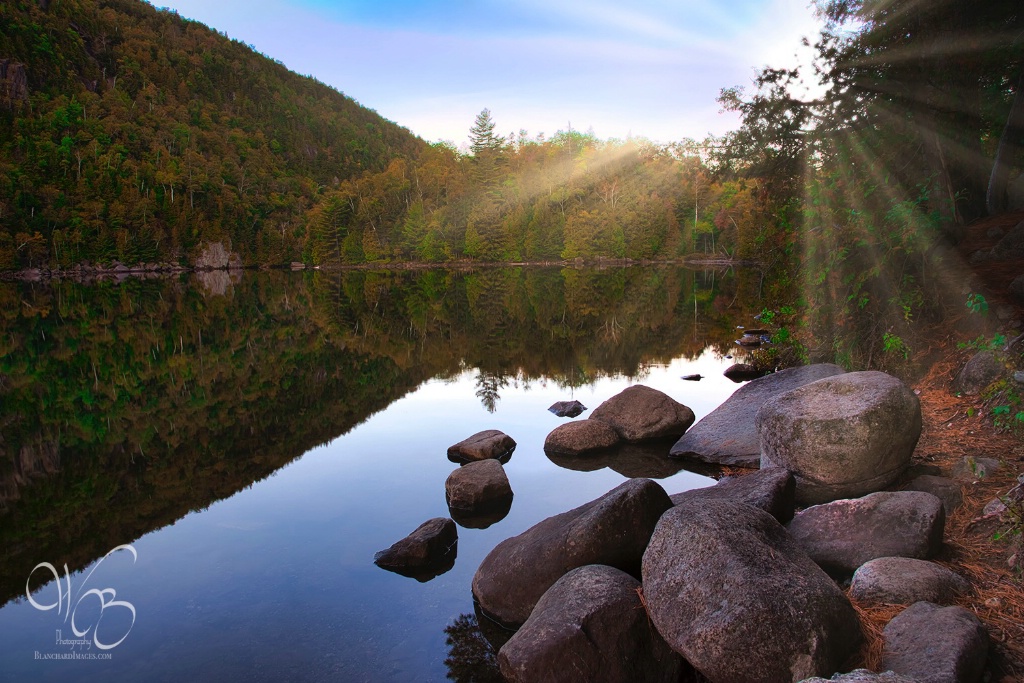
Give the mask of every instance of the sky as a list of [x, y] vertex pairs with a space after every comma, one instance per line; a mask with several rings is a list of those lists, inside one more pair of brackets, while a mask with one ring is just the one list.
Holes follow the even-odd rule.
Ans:
[[716, 99], [721, 87], [750, 86], [758, 67], [796, 65], [801, 58], [800, 38], [817, 36], [818, 23], [807, 0], [154, 0], [155, 6], [172, 9], [250, 45], [294, 71], [313, 76], [430, 142], [445, 140], [463, 146], [477, 113], [488, 107], [499, 134], [507, 135], [524, 129], [530, 137], [569, 129], [595, 133], [600, 139], [642, 137], [665, 143], [723, 133], [739, 125], [735, 113], [722, 113]]

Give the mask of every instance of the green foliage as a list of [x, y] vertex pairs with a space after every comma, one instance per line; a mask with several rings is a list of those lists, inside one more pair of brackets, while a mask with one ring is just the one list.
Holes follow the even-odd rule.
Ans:
[[[326, 220], [312, 229], [314, 244], [305, 244], [304, 216], [326, 189], [369, 172], [385, 171], [392, 159], [417, 155], [425, 145], [410, 133], [323, 84], [287, 71], [282, 65], [202, 25], [135, 0], [63, 0], [59, 3], [4, 3], [0, 20], [0, 56], [25, 69], [28, 93], [0, 106], [0, 267], [67, 267], [83, 261], [127, 263], [190, 260], [207, 242], [228, 242], [246, 263], [280, 263], [298, 259], [303, 251], [323, 257], [338, 254], [338, 221]], [[18, 232], [33, 238], [17, 241]]]
[[1006, 335], [999, 333], [995, 333], [991, 338], [987, 338], [985, 335], [981, 335], [975, 339], [967, 342], [958, 342], [957, 347], [960, 349], [989, 350], [998, 350], [1002, 348], [1006, 345]]
[[903, 339], [896, 335], [886, 331], [883, 336], [883, 351], [887, 353], [891, 353], [901, 357], [905, 360], [909, 359], [909, 349]]
[[969, 310], [974, 313], [983, 315], [987, 315], [989, 308], [988, 304], [984, 296], [980, 294], [968, 293], [966, 305]]

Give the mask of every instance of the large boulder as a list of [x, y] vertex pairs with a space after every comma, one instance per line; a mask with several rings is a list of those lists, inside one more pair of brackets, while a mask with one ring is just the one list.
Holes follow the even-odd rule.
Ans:
[[867, 561], [882, 557], [906, 557], [929, 560], [941, 550], [945, 516], [941, 501], [932, 494], [913, 491], [879, 492], [857, 499], [840, 500], [808, 508], [798, 513], [788, 525], [789, 533], [805, 552], [826, 571], [839, 576], [848, 576]]
[[790, 470], [796, 478], [798, 504], [812, 504], [859, 496], [879, 490], [895, 481], [907, 467], [921, 433], [922, 422], [919, 399], [902, 381], [885, 373], [869, 371], [848, 373], [816, 381], [769, 399], [758, 412], [756, 419], [761, 448], [761, 468], [779, 466]]
[[493, 458], [469, 463], [452, 472], [445, 484], [447, 502], [450, 509], [468, 512], [482, 512], [489, 509], [506, 507], [513, 495], [507, 476], [501, 463]]
[[777, 521], [784, 524], [793, 518], [795, 506], [794, 500], [795, 482], [790, 472], [781, 468], [772, 468], [745, 475], [726, 477], [710, 487], [689, 490], [669, 496], [674, 505], [678, 505], [688, 501], [725, 500], [743, 503], [756, 507], [772, 515]]
[[526, 622], [498, 652], [498, 661], [502, 674], [508, 683], [633, 683], [637, 681], [675, 683], [679, 681], [684, 662], [651, 627], [638, 593], [640, 581], [617, 569], [600, 565], [589, 565], [569, 571], [545, 592]]
[[643, 559], [642, 578], [646, 603], [653, 623], [669, 644], [711, 681], [797, 681], [810, 676], [833, 674], [860, 643], [861, 635], [857, 613], [837, 585], [805, 554], [772, 516], [749, 505], [721, 500], [696, 500], [680, 503], [661, 517]]
[[898, 557], [883, 557], [869, 561], [858, 568], [854, 573], [850, 588], [851, 597], [863, 604], [911, 604], [922, 601], [940, 604], [950, 604], [960, 594], [968, 590], [970, 586], [966, 579], [943, 566], [921, 559]]
[[608, 449], [619, 443], [621, 439], [618, 433], [611, 425], [596, 419], [584, 419], [575, 421], [560, 425], [550, 432], [546, 438], [544, 444], [544, 452], [568, 455], [579, 455]]
[[969, 395], [977, 394], [1007, 371], [1003, 362], [993, 350], [983, 350], [974, 355], [965, 365], [954, 379], [953, 390], [957, 393]]
[[843, 367], [829, 364], [818, 364], [784, 370], [752, 381], [741, 387], [716, 409], [704, 417], [686, 432], [669, 451], [672, 457], [695, 459], [712, 464], [754, 468], [760, 467], [760, 446], [755, 420], [757, 412], [768, 399], [817, 380], [844, 373]]
[[638, 576], [641, 558], [659, 517], [673, 505], [667, 494], [657, 483], [646, 479], [631, 479], [598, 499], [567, 512], [548, 518], [522, 533], [498, 544], [482, 562], [472, 581], [472, 592], [483, 611], [506, 626], [523, 624], [544, 592], [568, 571], [589, 564], [605, 564]]
[[614, 428], [624, 440], [633, 442], [681, 436], [693, 423], [696, 417], [690, 408], [676, 401], [662, 392], [642, 385], [633, 385], [604, 402], [593, 411], [590, 419], [605, 422]]
[[884, 646], [882, 656], [882, 667], [927, 683], [977, 683], [981, 679], [988, 651], [988, 635], [985, 628], [973, 613], [961, 607], [944, 607], [926, 602], [918, 602], [906, 609], [889, 622], [883, 630]]
[[483, 430], [449, 447], [447, 451], [449, 459], [458, 462], [468, 462], [489, 459], [498, 459], [504, 462], [508, 461], [517, 444], [513, 439], [499, 430]]
[[374, 554], [374, 563], [380, 567], [422, 581], [431, 579], [453, 568], [457, 550], [457, 529], [454, 522], [447, 518], [434, 518], [423, 523], [410, 534], [387, 549]]

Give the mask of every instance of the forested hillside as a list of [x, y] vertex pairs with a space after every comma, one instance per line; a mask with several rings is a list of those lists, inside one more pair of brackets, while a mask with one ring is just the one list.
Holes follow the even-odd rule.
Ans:
[[246, 263], [285, 262], [300, 257], [305, 238], [304, 216], [324, 188], [369, 171], [384, 170], [393, 159], [413, 156], [426, 146], [409, 132], [311, 78], [294, 75], [281, 64], [202, 25], [136, 0], [13, 0], [0, 3], [0, 270], [33, 266], [64, 267], [84, 261], [134, 263], [161, 260], [189, 261], [204, 242], [229, 242]]
[[653, 259], [722, 252], [748, 258], [756, 255], [763, 230], [759, 220], [757, 182], [732, 176], [713, 183], [693, 144], [659, 146], [644, 140], [606, 141], [569, 129], [548, 139], [521, 134], [504, 138], [493, 134], [494, 123], [485, 109], [471, 130], [472, 154], [464, 155], [444, 145], [429, 146], [412, 164], [397, 159], [383, 172], [348, 181], [326, 194], [308, 216], [310, 259], [318, 263], [408, 260], [434, 262], [467, 259], [495, 262], [538, 261], [568, 259]]
[[[657, 145], [641, 139], [604, 141], [570, 128], [550, 136], [500, 133], [499, 123], [486, 108], [468, 125], [470, 150], [423, 142], [334, 91], [208, 29], [135, 0], [64, 0], [0, 5], [0, 268], [65, 267], [85, 261], [134, 263], [160, 260], [190, 263], [206, 243], [227, 242], [248, 266], [301, 260], [319, 265], [463, 261], [513, 262], [583, 259], [670, 259], [695, 253], [757, 260], [773, 271], [766, 281], [794, 305], [813, 312], [814, 335], [844, 360], [910, 356], [914, 322], [932, 314], [954, 283], [943, 282], [939, 246], [955, 242], [966, 222], [1007, 208], [1020, 189], [1024, 116], [1024, 18], [1017, 2], [998, 0], [979, 9], [966, 0], [817, 0], [826, 28], [815, 40], [817, 63], [802, 70], [764, 67], [751, 88], [725, 87], [719, 102], [742, 115], [742, 128], [721, 138]], [[852, 329], [860, 352], [844, 347]]]

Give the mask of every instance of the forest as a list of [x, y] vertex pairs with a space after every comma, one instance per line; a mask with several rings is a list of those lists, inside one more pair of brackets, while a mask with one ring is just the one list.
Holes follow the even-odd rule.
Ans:
[[719, 103], [742, 117], [740, 128], [722, 137], [657, 144], [643, 139], [607, 140], [569, 128], [548, 138], [522, 130], [504, 135], [486, 107], [468, 127], [470, 146], [425, 142], [339, 93], [207, 27], [135, 0], [14, 1], [0, 9], [0, 269], [67, 269], [77, 264], [169, 262], [188, 266], [208, 244], [223, 243], [248, 266], [282, 265], [297, 261], [320, 266], [409, 263], [669, 260], [692, 256], [759, 263], [780, 300], [809, 312], [808, 331], [847, 365], [909, 356], [917, 320], [938, 318], [953, 283], [943, 282], [945, 246], [955, 244], [970, 221], [1021, 204], [1024, 119], [1024, 18], [1018, 2], [997, 0], [980, 7], [966, 0], [817, 0], [814, 5], [825, 26], [812, 40], [816, 61], [803, 69], [761, 68], [749, 86], [723, 86]]
[[204, 243], [227, 243], [247, 263], [286, 263], [299, 257], [305, 241], [305, 214], [319, 199], [322, 189], [368, 172], [384, 171], [393, 158], [412, 158], [426, 145], [407, 131], [312, 78], [291, 74], [283, 65], [205, 26], [137, 0], [16, 0], [0, 4], [0, 269], [33, 267], [65, 268], [85, 262], [134, 264], [159, 261], [188, 264]]

